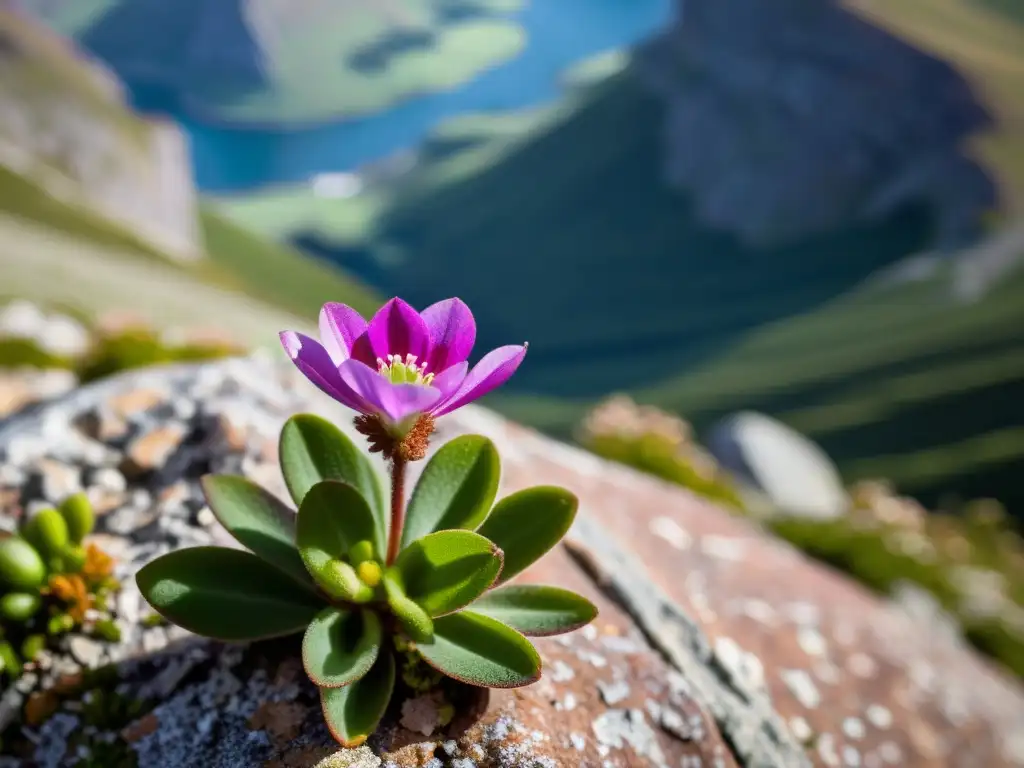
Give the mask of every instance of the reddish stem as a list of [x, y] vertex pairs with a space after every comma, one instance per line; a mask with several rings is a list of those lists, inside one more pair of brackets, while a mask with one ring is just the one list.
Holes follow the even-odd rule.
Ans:
[[391, 475], [391, 511], [390, 530], [386, 565], [392, 565], [397, 557], [399, 550], [404, 518], [404, 485], [406, 460], [396, 455], [392, 458]]

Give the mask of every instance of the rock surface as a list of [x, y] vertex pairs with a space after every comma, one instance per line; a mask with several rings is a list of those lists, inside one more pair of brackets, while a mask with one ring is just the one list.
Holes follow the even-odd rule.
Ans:
[[991, 126], [991, 118], [964, 78], [948, 65], [864, 20], [836, 0], [787, 0], [771, 3], [749, 0], [680, 0], [676, 23], [646, 49], [640, 60], [649, 83], [670, 105], [664, 132], [670, 182], [691, 195], [703, 220], [759, 244], [794, 241], [855, 221], [875, 222], [914, 204], [926, 207], [936, 222], [938, 245], [954, 249], [978, 234], [979, 217], [997, 201], [996, 186], [983, 169], [961, 150], [967, 138]]
[[[189, 367], [152, 369], [107, 380], [0, 425], [1, 497], [9, 521], [53, 492], [40, 476], [80, 481], [105, 511], [99, 521], [105, 546], [118, 551], [125, 588], [117, 602], [125, 639], [103, 653], [118, 663], [116, 692], [150, 709], [102, 726], [83, 725], [72, 701], [36, 729], [26, 729], [30, 752], [1, 766], [73, 767], [81, 754], [117, 746], [119, 759], [143, 767], [286, 768], [531, 768], [561, 766], [682, 768], [746, 766], [1024, 766], [1024, 692], [953, 637], [929, 628], [754, 528], [680, 490], [548, 440], [476, 407], [443, 419], [435, 445], [463, 431], [482, 433], [497, 441], [504, 461], [502, 494], [531, 484], [558, 483], [581, 496], [581, 517], [562, 546], [521, 577], [530, 581], [558, 582], [591, 596], [602, 610], [595, 625], [566, 637], [537, 642], [546, 666], [543, 681], [525, 689], [469, 698], [449, 726], [434, 729], [428, 702], [398, 702], [367, 750], [339, 751], [330, 741], [297, 658], [294, 639], [247, 647], [223, 647], [162, 627], [139, 627], [138, 617], [146, 612], [129, 576], [139, 565], [172, 548], [224, 540], [198, 494], [197, 477], [206, 472], [241, 472], [284, 496], [276, 458], [276, 434], [288, 414], [316, 411], [349, 428], [348, 415], [288, 369], [256, 357]], [[136, 442], [159, 430], [183, 436], [164, 452], [162, 462], [126, 476], [120, 467]], [[109, 768], [132, 764], [106, 758]]]

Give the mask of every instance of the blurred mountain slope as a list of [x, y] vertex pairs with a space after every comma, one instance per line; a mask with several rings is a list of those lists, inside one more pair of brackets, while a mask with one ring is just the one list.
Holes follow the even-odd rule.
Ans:
[[[278, 316], [270, 307], [308, 317], [327, 299], [342, 299], [369, 312], [378, 300], [358, 283], [288, 247], [257, 236], [222, 217], [215, 207], [198, 199], [185, 156], [152, 158], [147, 141], [153, 124], [136, 116], [120, 102], [117, 80], [81, 57], [69, 46], [19, 13], [0, 8], [0, 93], [3, 99], [0, 119], [0, 296], [64, 301], [94, 313], [129, 305], [157, 318], [173, 313], [182, 322], [238, 327], [241, 340], [267, 342], [264, 326], [244, 319], [260, 306], [268, 319]], [[151, 192], [169, 182], [182, 203], [178, 218], [166, 218], [166, 197]], [[172, 246], [185, 239], [196, 249], [185, 261]], [[153, 237], [153, 217], [163, 224], [162, 237]], [[235, 298], [213, 299], [224, 291], [234, 292]], [[159, 130], [172, 131], [174, 126], [159, 124]]]

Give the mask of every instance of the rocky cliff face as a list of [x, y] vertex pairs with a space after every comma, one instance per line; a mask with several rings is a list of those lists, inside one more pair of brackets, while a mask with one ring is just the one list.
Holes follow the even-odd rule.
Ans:
[[121, 225], [169, 255], [187, 260], [201, 255], [195, 194], [187, 140], [173, 124], [139, 119], [129, 111], [117, 78], [99, 65], [83, 58], [69, 45], [16, 10], [13, 2], [0, 4], [0, 165], [41, 185], [54, 197], [86, 208]]
[[953, 68], [863, 20], [834, 0], [786, 0], [769, 4], [752, 0], [683, 0], [673, 26], [645, 49], [637, 61], [648, 83], [669, 105], [663, 129], [667, 180], [691, 197], [702, 220], [759, 244], [791, 241], [858, 222], [876, 222], [907, 206], [926, 207], [935, 223], [938, 245], [953, 248], [973, 238], [980, 216], [996, 204], [996, 189], [984, 170], [963, 152], [966, 139], [991, 126], [992, 120], [962, 76]]
[[563, 583], [596, 601], [602, 613], [595, 626], [537, 644], [545, 661], [544, 678], [529, 688], [481, 697], [468, 690], [453, 721], [440, 727], [435, 700], [396, 701], [387, 722], [364, 749], [339, 751], [330, 742], [291, 640], [236, 649], [198, 641], [180, 630], [139, 623], [143, 605], [130, 577], [141, 564], [169, 549], [224, 541], [199, 493], [197, 478], [208, 471], [244, 474], [284, 495], [276, 458], [276, 432], [290, 413], [313, 410], [347, 427], [347, 413], [315, 392], [291, 369], [254, 358], [186, 368], [153, 369], [108, 380], [0, 425], [0, 501], [7, 526], [25, 509], [85, 485], [101, 512], [102, 546], [117, 554], [125, 589], [116, 601], [123, 638], [114, 648], [74, 641], [65, 656], [50, 658], [2, 696], [0, 718], [18, 718], [23, 702], [100, 664], [114, 662], [117, 680], [103, 684], [133, 703], [114, 718], [82, 730], [82, 720], [97, 712], [65, 698], [54, 714], [27, 729], [21, 753], [0, 766], [59, 768], [89, 755], [102, 766], [238, 768], [549, 768], [577, 766], [612, 768], [794, 768], [798, 766], [930, 767], [1024, 766], [1024, 690], [988, 666], [947, 632], [880, 600], [725, 512], [670, 486], [541, 437], [481, 409], [467, 408], [443, 420], [435, 445], [461, 432], [483, 433], [495, 440], [503, 457], [502, 495], [527, 485], [553, 483], [571, 488], [581, 499], [580, 515], [566, 542], [521, 577], [528, 581]]

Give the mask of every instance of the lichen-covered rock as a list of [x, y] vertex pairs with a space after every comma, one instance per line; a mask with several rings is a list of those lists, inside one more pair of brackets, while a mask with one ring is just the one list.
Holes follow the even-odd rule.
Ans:
[[[331, 741], [297, 657], [297, 638], [245, 647], [225, 647], [153, 626], [118, 653], [117, 694], [139, 704], [84, 730], [80, 705], [66, 704], [27, 737], [16, 765], [59, 768], [107, 749], [104, 766], [244, 768], [543, 768], [558, 766], [654, 768], [756, 766], [1024, 766], [1024, 692], [947, 633], [936, 632], [767, 535], [684, 491], [548, 440], [479, 408], [465, 408], [441, 421], [435, 445], [463, 431], [482, 433], [497, 441], [504, 463], [502, 494], [532, 484], [559, 483], [579, 494], [582, 513], [564, 545], [522, 575], [523, 580], [563, 584], [597, 601], [602, 613], [594, 625], [562, 638], [538, 640], [545, 666], [543, 680], [525, 689], [478, 694], [464, 689], [451, 722], [431, 711], [431, 699], [395, 701], [384, 725], [362, 750], [341, 750]], [[103, 493], [116, 499], [98, 524], [104, 536], [123, 543], [123, 563], [130, 570], [170, 548], [225, 540], [199, 496], [196, 479], [205, 472], [240, 472], [285, 495], [276, 460], [276, 435], [285, 418], [296, 411], [320, 412], [350, 430], [348, 414], [305, 384], [291, 369], [256, 357], [189, 367], [152, 369], [111, 379], [0, 425], [0, 462], [17, 468], [0, 488], [6, 516], [34, 503], [39, 486], [21, 482], [42, 461], [61, 461], [91, 479], [120, 466], [133, 436], [170, 427], [183, 436], [159, 466], [108, 484]], [[94, 415], [117, 412], [127, 434], [102, 443]], [[137, 593], [126, 591], [124, 610], [137, 622], [145, 610]], [[118, 407], [136, 398], [138, 408]]]

